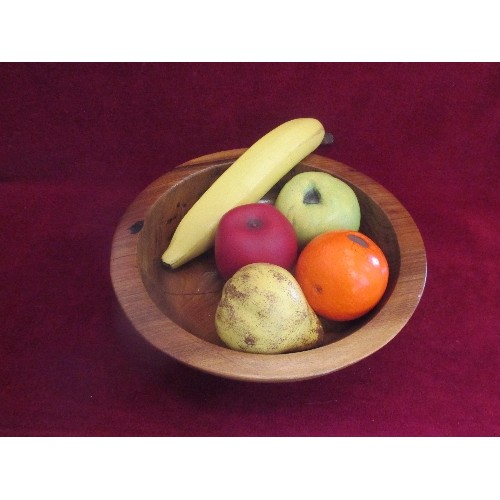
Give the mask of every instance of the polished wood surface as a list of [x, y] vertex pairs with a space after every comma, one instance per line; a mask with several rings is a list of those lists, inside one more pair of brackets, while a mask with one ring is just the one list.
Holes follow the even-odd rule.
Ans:
[[223, 283], [217, 272], [211, 251], [176, 270], [166, 270], [161, 263], [161, 257], [179, 221], [196, 200], [211, 184], [245, 149], [221, 152], [194, 159], [165, 174], [146, 188], [127, 209], [116, 230], [112, 243], [110, 269], [113, 286], [121, 307], [140, 335], [157, 348], [180, 362], [209, 373], [235, 379], [269, 382], [293, 381], [317, 377], [353, 364], [378, 350], [398, 334], [410, 318], [418, 304], [425, 285], [427, 264], [424, 246], [420, 233], [410, 215], [393, 195], [373, 180], [346, 165], [315, 154], [310, 155], [277, 184], [265, 197], [265, 201], [272, 202], [282, 185], [294, 174], [309, 170], [325, 171], [345, 181], [356, 191], [361, 207], [361, 231], [375, 241], [384, 251], [390, 266], [389, 285], [383, 298], [373, 311], [358, 320], [347, 322], [322, 321], [325, 331], [325, 341], [321, 347], [298, 353], [271, 355], [242, 353], [225, 348], [215, 332], [214, 317]]

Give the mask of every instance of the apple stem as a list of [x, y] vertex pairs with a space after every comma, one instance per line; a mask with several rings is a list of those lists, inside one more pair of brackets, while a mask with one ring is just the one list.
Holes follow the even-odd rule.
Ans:
[[319, 191], [314, 187], [313, 187], [305, 193], [303, 200], [304, 204], [319, 204], [321, 200], [321, 195]]
[[258, 219], [249, 219], [247, 222], [247, 226], [250, 228], [259, 228], [261, 225], [261, 221]]

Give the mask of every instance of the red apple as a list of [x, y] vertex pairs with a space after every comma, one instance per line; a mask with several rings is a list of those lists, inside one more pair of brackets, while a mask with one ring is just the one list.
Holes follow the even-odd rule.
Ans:
[[292, 225], [286, 217], [272, 205], [263, 203], [253, 203], [237, 207], [229, 211], [221, 218], [216, 232], [214, 252], [217, 269], [224, 279], [228, 279], [238, 270], [245, 265], [258, 262], [274, 264], [290, 270], [297, 259], [298, 245], [297, 237]]

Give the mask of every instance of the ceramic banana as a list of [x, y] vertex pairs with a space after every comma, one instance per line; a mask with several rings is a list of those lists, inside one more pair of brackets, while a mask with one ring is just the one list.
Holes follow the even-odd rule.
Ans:
[[299, 118], [284, 123], [267, 133], [242, 154], [208, 189], [196, 202], [181, 220], [168, 247], [162, 256], [162, 261], [167, 267], [175, 269], [206, 251], [213, 245], [217, 226], [222, 216], [231, 209], [244, 204], [257, 202], [287, 173], [296, 165], [319, 146], [326, 133], [321, 123], [313, 118]]

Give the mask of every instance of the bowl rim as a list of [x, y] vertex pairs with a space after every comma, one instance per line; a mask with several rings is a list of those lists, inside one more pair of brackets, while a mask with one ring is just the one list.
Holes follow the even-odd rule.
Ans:
[[[283, 354], [254, 354], [241, 352], [213, 344], [183, 329], [164, 314], [156, 305], [146, 290], [137, 261], [137, 246], [140, 231], [134, 230], [138, 221], [144, 221], [150, 209], [169, 187], [207, 168], [227, 167], [247, 149], [241, 148], [206, 155], [187, 161], [158, 178], [143, 190], [128, 207], [117, 225], [112, 241], [110, 264], [111, 281], [120, 307], [139, 334], [155, 347], [183, 364], [210, 374], [232, 379], [259, 382], [283, 382], [304, 380], [329, 374], [358, 362], [382, 348], [398, 334], [409, 320], [419, 303], [425, 286], [427, 271], [427, 264], [425, 248], [419, 229], [405, 207], [388, 190], [366, 175], [338, 161], [313, 153], [300, 162], [304, 166], [326, 171], [347, 182], [354, 184], [374, 201], [388, 217], [396, 233], [400, 256], [400, 268], [394, 287], [383, 308], [356, 331], [332, 343], [307, 351]], [[139, 302], [142, 308], [134, 307]], [[371, 335], [365, 335], [369, 328]]]

